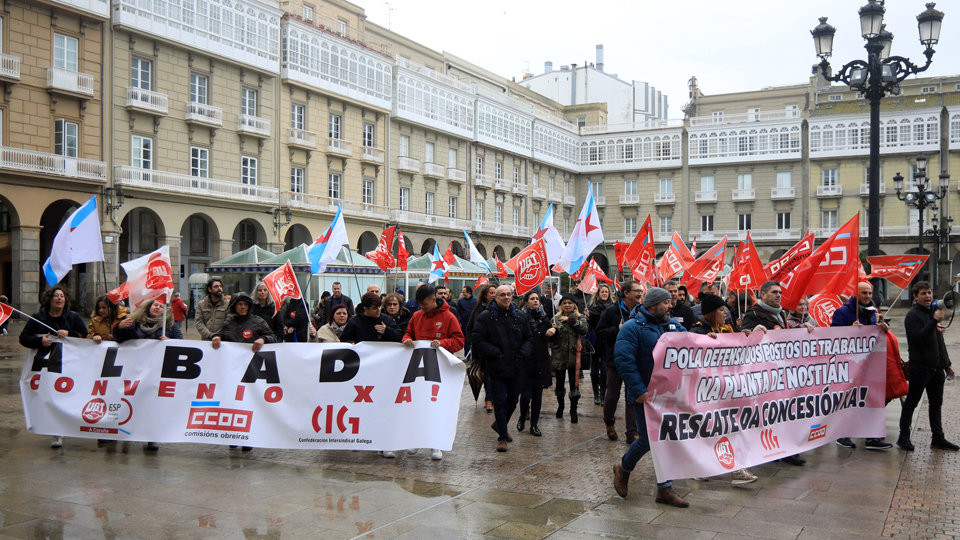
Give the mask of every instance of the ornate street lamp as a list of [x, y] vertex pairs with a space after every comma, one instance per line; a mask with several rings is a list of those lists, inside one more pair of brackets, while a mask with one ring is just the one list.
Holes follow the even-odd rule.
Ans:
[[936, 239], [936, 249], [931, 253], [935, 255], [927, 260], [930, 265], [929, 274], [933, 286], [936, 287], [934, 271], [935, 267], [934, 261], [938, 256], [941, 245], [949, 233], [952, 222], [952, 217], [947, 217], [943, 224], [938, 216], [934, 218], [934, 222], [929, 229], [924, 226], [924, 211], [929, 207], [931, 211], [936, 213], [938, 202], [946, 197], [949, 187], [950, 178], [948, 174], [939, 174], [939, 186], [934, 190], [929, 188], [929, 178], [927, 174], [927, 159], [925, 155], [921, 155], [916, 158], [914, 177], [912, 181], [914, 189], [903, 191], [904, 177], [898, 172], [893, 179], [897, 198], [908, 205], [918, 209], [918, 253], [923, 253], [924, 236], [930, 236]]
[[[944, 13], [934, 9], [935, 3], [926, 3], [926, 10], [917, 16], [920, 41], [925, 48], [926, 63], [922, 66], [915, 65], [909, 59], [898, 56], [890, 56], [893, 34], [884, 29], [883, 20], [885, 8], [882, 0], [868, 0], [867, 4], [860, 8], [859, 13], [862, 38], [866, 39], [867, 60], [854, 60], [842, 66], [834, 76], [828, 58], [832, 55], [833, 39], [836, 29], [827, 23], [827, 17], [820, 17], [820, 23], [811, 32], [813, 37], [817, 56], [821, 58], [820, 64], [813, 69], [816, 74], [818, 70], [827, 81], [845, 83], [852, 89], [862, 92], [870, 103], [870, 145], [868, 217], [868, 255], [879, 255], [880, 205], [880, 171], [879, 160], [880, 138], [880, 102], [886, 94], [898, 95], [900, 91], [899, 83], [909, 76], [923, 72], [930, 66], [934, 52], [933, 47], [938, 41]], [[874, 283], [874, 290], [879, 292], [879, 283]]]

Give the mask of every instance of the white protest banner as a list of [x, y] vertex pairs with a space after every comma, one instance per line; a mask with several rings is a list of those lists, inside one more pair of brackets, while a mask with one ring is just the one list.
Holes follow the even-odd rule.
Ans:
[[466, 366], [445, 349], [431, 349], [428, 342], [416, 342], [416, 348], [383, 343], [338, 344], [293, 343], [266, 345], [255, 355], [248, 344], [224, 343], [215, 351], [209, 342], [178, 340], [134, 340], [120, 345], [105, 341], [99, 346], [89, 339], [69, 338], [57, 341], [47, 352], [29, 351], [20, 381], [27, 427], [31, 433], [138, 441], [207, 443], [297, 449], [392, 450], [423, 447], [450, 450], [454, 439]]
[[811, 333], [804, 329], [732, 334], [720, 334], [716, 339], [689, 333], [667, 333], [660, 338], [654, 351], [654, 367], [645, 408], [645, 418], [658, 481], [717, 475], [803, 452], [843, 437], [882, 437], [886, 435], [885, 410], [886, 339], [878, 326], [820, 328]]

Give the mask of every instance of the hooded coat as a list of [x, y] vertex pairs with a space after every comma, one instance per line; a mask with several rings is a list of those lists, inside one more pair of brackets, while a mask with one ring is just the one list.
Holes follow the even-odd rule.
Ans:
[[583, 315], [577, 317], [569, 316], [565, 322], [560, 321], [563, 316], [562, 312], [555, 315], [552, 320], [552, 324], [556, 329], [556, 333], [550, 338], [553, 366], [554, 370], [562, 370], [574, 368], [576, 364], [577, 346], [581, 338], [586, 334], [588, 327], [586, 319]]
[[459, 351], [463, 348], [465, 339], [457, 317], [451, 312], [448, 304], [441, 299], [437, 299], [437, 307], [426, 314], [422, 309], [412, 315], [402, 341], [409, 339], [431, 341], [435, 339], [440, 340], [440, 346], [452, 353]]
[[[357, 314], [348, 320], [340, 337], [340, 342], [355, 343], [366, 341], [377, 342], [400, 342], [402, 335], [392, 317], [382, 313], [377, 317], [370, 317], [363, 314], [361, 307]], [[381, 323], [385, 324], [386, 328], [383, 334], [378, 333], [374, 327]]]
[[[265, 343], [276, 343], [277, 339], [268, 323], [258, 316], [252, 314], [252, 307], [254, 303], [250, 296], [242, 292], [234, 295], [229, 305], [226, 321], [219, 332], [214, 333], [211, 337], [219, 337], [223, 341], [229, 342], [252, 343], [261, 337]], [[236, 313], [236, 304], [241, 301], [249, 302], [251, 308], [246, 315], [241, 316]]]

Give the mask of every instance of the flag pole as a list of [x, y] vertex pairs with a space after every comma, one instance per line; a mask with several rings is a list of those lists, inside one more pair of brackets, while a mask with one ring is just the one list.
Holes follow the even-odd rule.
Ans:
[[54, 329], [48, 325], [37, 319], [22, 311], [17, 309], [10, 306], [13, 311], [19, 313], [28, 319], [32, 320], [50, 330], [55, 334], [58, 332], [56, 329]]
[[[348, 253], [348, 257], [350, 261], [351, 270], [355, 279], [355, 283], [358, 288], [358, 295], [362, 296], [361, 288], [360, 286], [358, 277], [356, 273], [356, 268], [354, 265], [352, 254], [352, 250], [348, 244], [347, 249]], [[343, 249], [343, 246], [340, 247]]]

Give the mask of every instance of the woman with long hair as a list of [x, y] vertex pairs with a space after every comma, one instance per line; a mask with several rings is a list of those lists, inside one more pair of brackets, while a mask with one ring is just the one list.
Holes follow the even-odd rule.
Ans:
[[[488, 283], [480, 288], [477, 295], [478, 302], [476, 307], [472, 312], [466, 328], [464, 332], [467, 345], [469, 343], [471, 334], [477, 318], [482, 312], [489, 308], [494, 301], [496, 286]], [[486, 413], [493, 413], [493, 404], [489, 397], [488, 389], [490, 385], [489, 376], [486, 376], [484, 381], [485, 409]]]
[[339, 342], [342, 334], [345, 328], [349, 318], [349, 311], [346, 304], [339, 304], [332, 309], [330, 316], [330, 321], [318, 329], [317, 334], [318, 341], [322, 343]]
[[560, 305], [560, 311], [554, 317], [552, 321], [552, 327], [546, 331], [546, 336], [551, 340], [552, 364], [556, 378], [556, 396], [558, 401], [557, 418], [563, 418], [565, 389], [564, 384], [564, 377], [568, 377], [570, 389], [570, 417], [571, 423], [578, 423], [577, 407], [580, 396], [578, 382], [580, 373], [577, 364], [577, 356], [580, 352], [580, 340], [586, 333], [588, 326], [585, 316], [581, 315], [574, 296], [569, 293], [563, 293]]
[[595, 405], [601, 405], [605, 394], [606, 382], [606, 374], [605, 367], [607, 360], [603, 355], [604, 347], [599, 346], [596, 334], [596, 328], [604, 311], [615, 303], [610, 286], [606, 284], [600, 284], [587, 309], [588, 330], [585, 336], [586, 341], [590, 343], [593, 352], [590, 356], [590, 373]]
[[520, 415], [517, 425], [518, 432], [523, 432], [526, 420], [530, 421], [530, 433], [535, 436], [543, 436], [538, 426], [542, 403], [542, 393], [544, 388], [550, 386], [552, 382], [551, 362], [546, 334], [547, 330], [551, 328], [551, 320], [541, 307], [540, 298], [540, 293], [531, 290], [523, 297], [522, 310], [529, 316], [533, 346], [531, 356], [524, 359], [520, 380]]
[[98, 297], [95, 303], [94, 313], [89, 326], [89, 330], [86, 337], [99, 344], [103, 340], [111, 341], [115, 340], [114, 335], [114, 331], [116, 324], [122, 320], [128, 313], [126, 307], [119, 305], [113, 303], [106, 295]]

